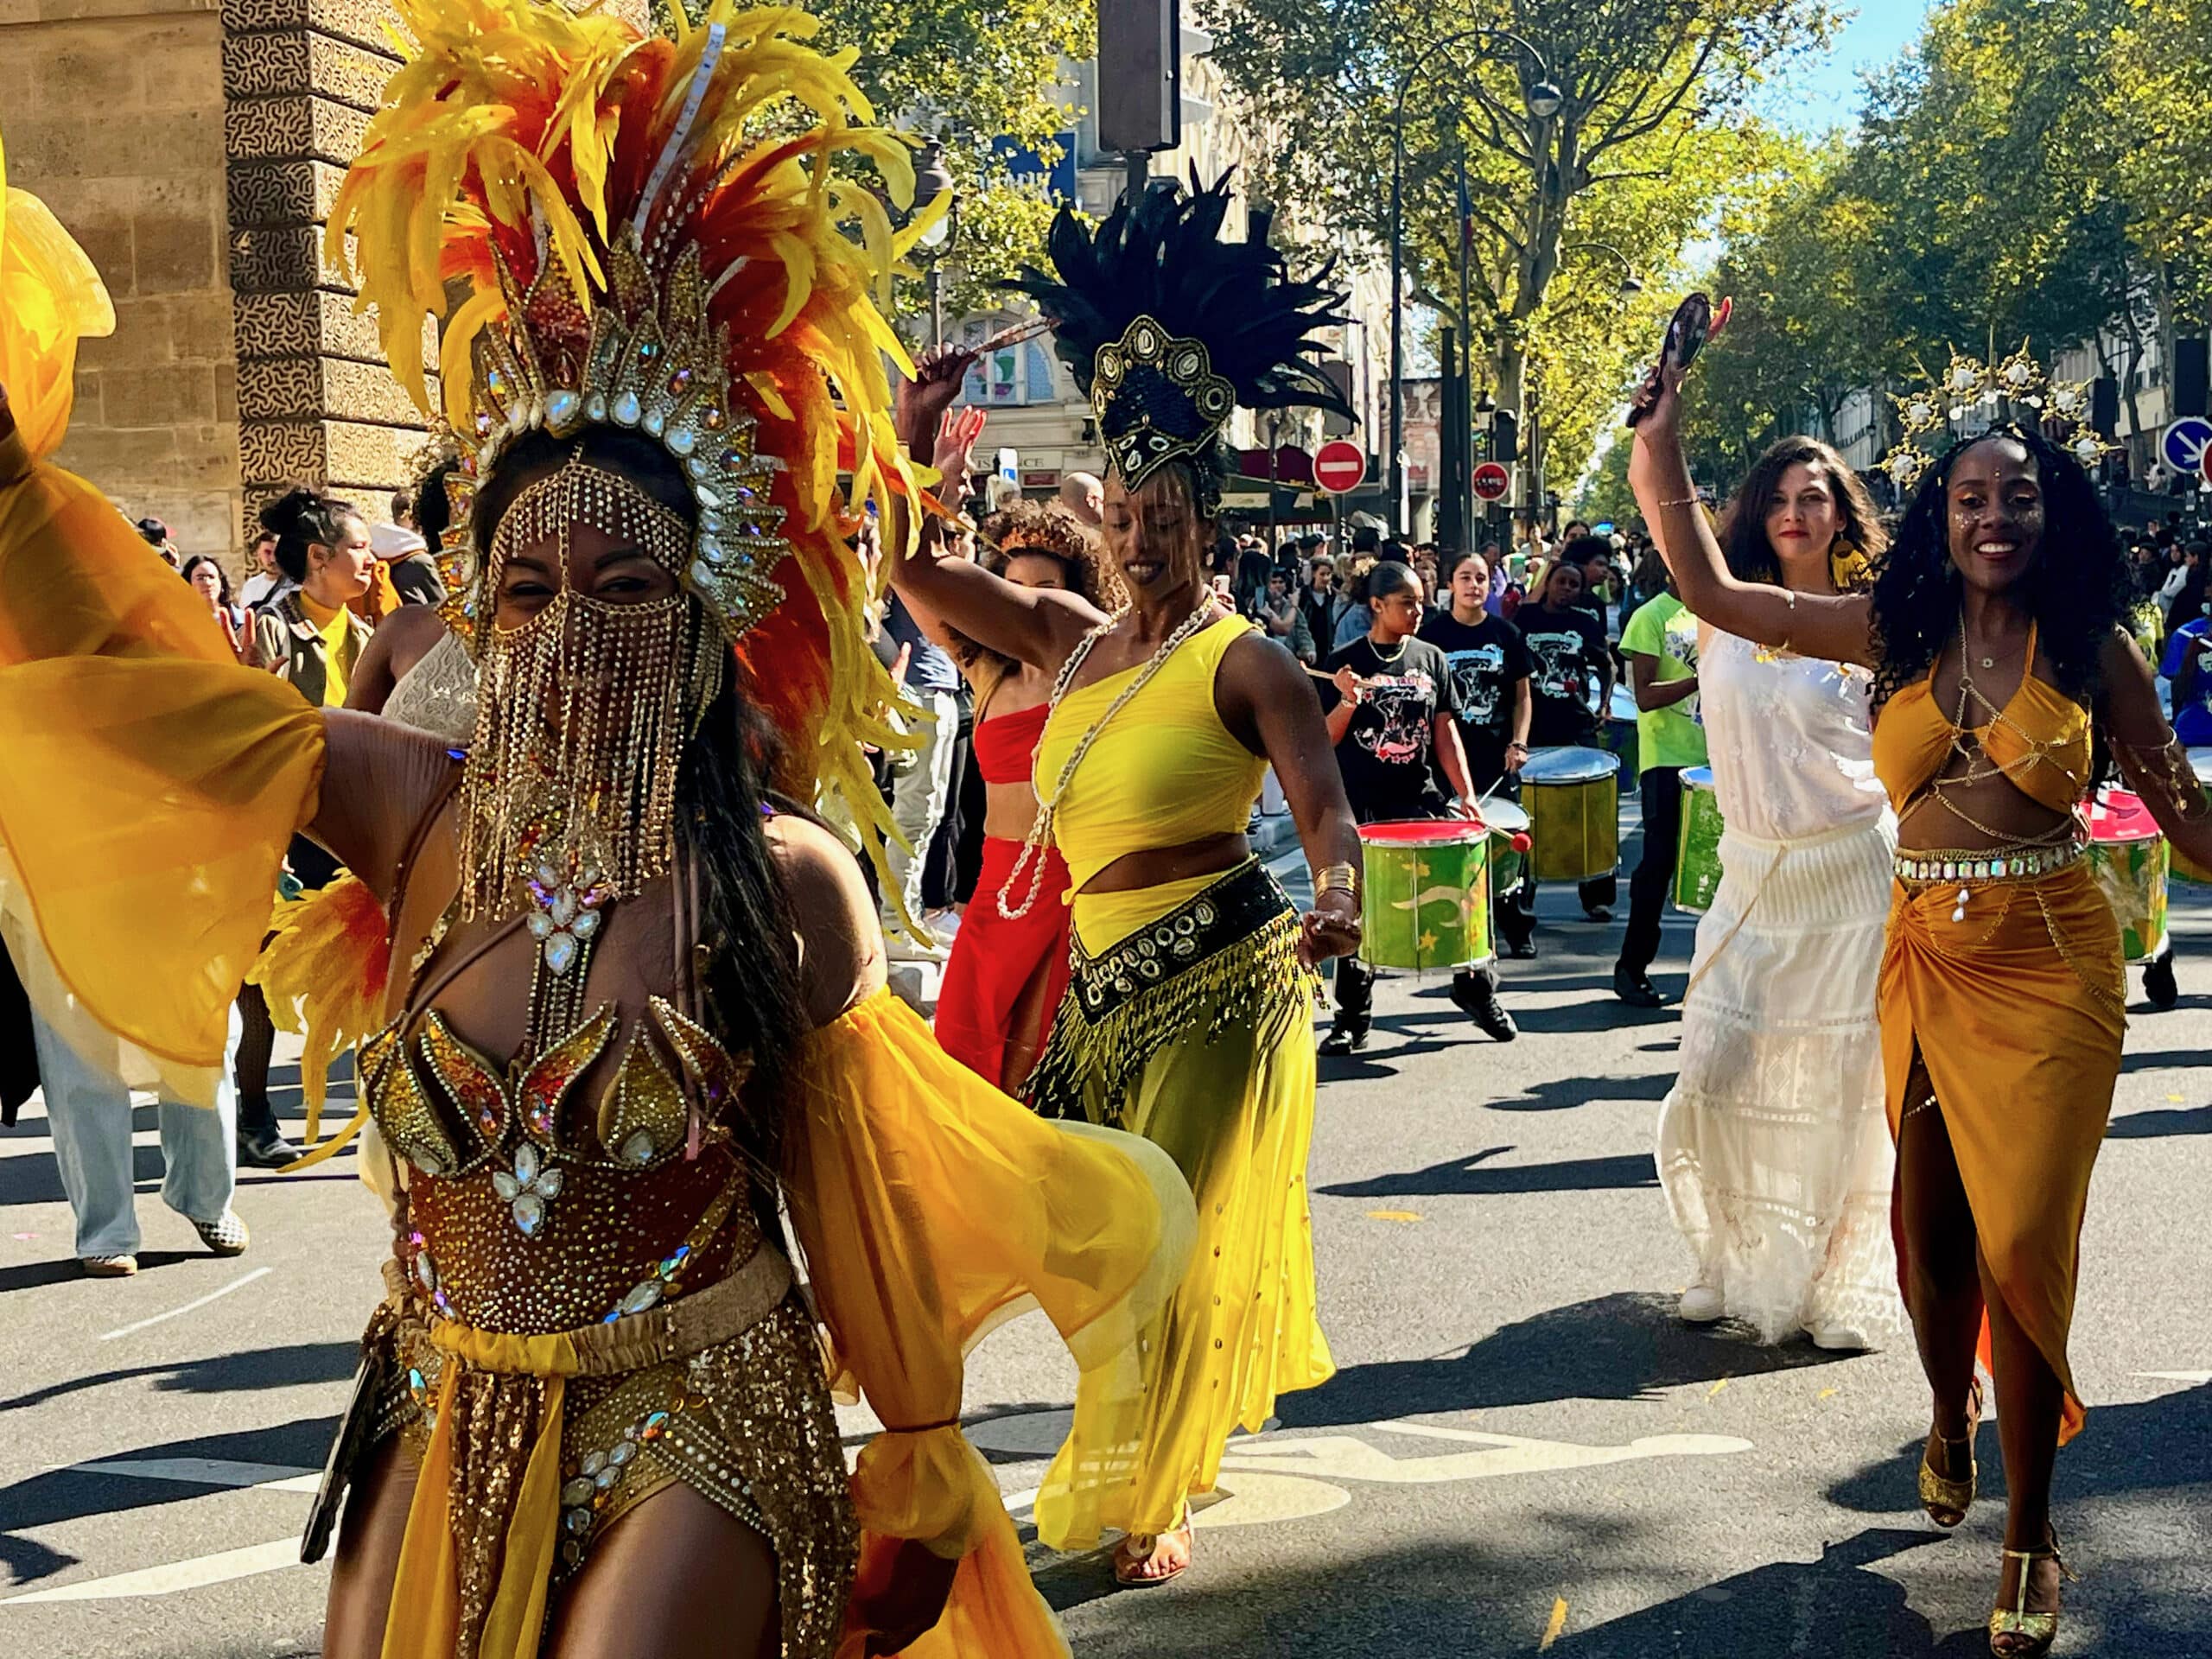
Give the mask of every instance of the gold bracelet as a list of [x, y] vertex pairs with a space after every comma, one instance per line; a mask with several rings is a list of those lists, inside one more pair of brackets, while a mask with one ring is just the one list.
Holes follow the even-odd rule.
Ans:
[[1658, 504], [1662, 511], [1668, 508], [1688, 505], [1694, 506], [1702, 505], [1701, 498], [1693, 493], [1693, 496], [1673, 500], [1665, 500]]
[[1332, 891], [1344, 891], [1357, 899], [1359, 896], [1358, 872], [1354, 865], [1347, 861], [1326, 866], [1313, 874], [1313, 894], [1317, 901], [1324, 894]]
[[1792, 651], [1792, 642], [1794, 639], [1796, 596], [1795, 590], [1784, 586], [1782, 589], [1784, 594], [1790, 623], [1779, 649], [1785, 652]]

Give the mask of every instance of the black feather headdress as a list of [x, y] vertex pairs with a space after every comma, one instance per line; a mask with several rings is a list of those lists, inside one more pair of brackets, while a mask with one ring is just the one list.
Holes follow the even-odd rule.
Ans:
[[1111, 465], [1130, 489], [1169, 460], [1185, 459], [1193, 466], [1208, 512], [1217, 504], [1224, 467], [1218, 436], [1237, 404], [1258, 410], [1312, 405], [1353, 419], [1356, 414], [1321, 368], [1313, 331], [1346, 321], [1337, 312], [1345, 296], [1328, 285], [1331, 266], [1307, 281], [1293, 280], [1283, 256], [1267, 243], [1265, 215], [1254, 214], [1249, 240], [1224, 242], [1220, 234], [1230, 207], [1229, 173], [1210, 188], [1154, 185], [1133, 205], [1125, 200], [1093, 232], [1065, 207], [1053, 223], [1047, 248], [1057, 277], [1028, 267], [1009, 287], [1031, 296], [1054, 324], [1057, 351], [1093, 404]]

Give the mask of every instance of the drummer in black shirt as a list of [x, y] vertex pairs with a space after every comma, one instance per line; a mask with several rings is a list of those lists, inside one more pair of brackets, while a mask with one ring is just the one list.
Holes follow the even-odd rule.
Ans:
[[[1613, 664], [1604, 623], [1582, 606], [1585, 575], [1573, 543], [1547, 571], [1536, 604], [1524, 604], [1516, 611], [1516, 623], [1533, 658], [1530, 741], [1535, 749], [1561, 746], [1597, 747], [1598, 718], [1594, 710], [1609, 707], [1614, 679]], [[1617, 894], [1616, 878], [1610, 874], [1580, 883], [1579, 892], [1585, 912], [1592, 921], [1609, 921]]]
[[[1370, 631], [1328, 658], [1333, 683], [1321, 688], [1328, 726], [1351, 804], [1360, 823], [1471, 817], [1476, 796], [1460, 738], [1453, 682], [1442, 650], [1415, 637], [1422, 617], [1419, 580], [1403, 563], [1384, 563], [1375, 566], [1366, 582]], [[1336, 970], [1337, 1016], [1320, 1048], [1323, 1054], [1346, 1055], [1366, 1046], [1370, 1025], [1374, 970], [1354, 957], [1339, 957]], [[1511, 1041], [1518, 1031], [1498, 1001], [1493, 967], [1462, 967], [1455, 973], [1452, 1000], [1486, 1033], [1499, 1041]], [[1447, 800], [1432, 779], [1432, 753], [1459, 800]]]
[[[1442, 651], [1452, 684], [1459, 726], [1475, 798], [1516, 798], [1519, 768], [1528, 755], [1533, 704], [1530, 685], [1533, 660], [1518, 628], [1486, 610], [1492, 574], [1488, 561], [1478, 552], [1458, 554], [1445, 574], [1446, 609], [1428, 618], [1420, 638]], [[1531, 882], [1524, 861], [1522, 875], [1511, 889], [1493, 889], [1495, 925], [1504, 955], [1519, 960], [1535, 957], [1533, 893], [1522, 891]]]

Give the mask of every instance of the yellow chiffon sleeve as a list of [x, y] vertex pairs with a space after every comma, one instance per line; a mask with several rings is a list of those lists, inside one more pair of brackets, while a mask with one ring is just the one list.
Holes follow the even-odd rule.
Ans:
[[61, 985], [98, 1024], [162, 1061], [191, 1068], [220, 1064], [228, 1010], [269, 927], [271, 899], [288, 837], [315, 814], [324, 751], [323, 719], [286, 683], [236, 663], [197, 594], [152, 554], [114, 507], [88, 483], [49, 464], [34, 464], [20, 432], [0, 439], [0, 730], [8, 735], [0, 775], [0, 848], [11, 865], [12, 923], [35, 930]]
[[[988, 1659], [1066, 1652], [1057, 1623], [1033, 1588], [992, 1471], [959, 1433], [964, 1353], [992, 1327], [1033, 1306], [1050, 1317], [1079, 1365], [1076, 1434], [1093, 1437], [1085, 1466], [1097, 1480], [1128, 1479], [1138, 1441], [1138, 1332], [1179, 1284], [1196, 1224], [1188, 1190], [1170, 1159], [1151, 1143], [1113, 1131], [1042, 1121], [946, 1057], [916, 1014], [883, 990], [816, 1033], [794, 1067], [803, 1108], [795, 1120], [789, 1190], [793, 1226], [838, 1366], [887, 1427], [859, 1456], [852, 1488], [863, 1532], [859, 1599], [881, 1582], [901, 1540], [915, 1540], [961, 1565], [938, 1627], [905, 1651], [921, 1659]], [[852, 1630], [846, 1648], [857, 1654], [866, 1632]]]

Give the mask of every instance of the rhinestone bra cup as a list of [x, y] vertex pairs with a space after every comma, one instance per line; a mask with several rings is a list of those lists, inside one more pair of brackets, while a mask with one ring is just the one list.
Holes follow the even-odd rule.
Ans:
[[410, 1046], [397, 1021], [361, 1046], [360, 1070], [372, 1113], [393, 1150], [425, 1178], [411, 1186], [411, 1231], [401, 1243], [409, 1274], [439, 1313], [488, 1329], [539, 1332], [572, 1328], [647, 1307], [688, 1284], [705, 1284], [759, 1241], [749, 1205], [735, 1202], [745, 1183], [720, 1120], [745, 1071], [708, 1032], [658, 996], [593, 1112], [569, 1109], [576, 1082], [613, 1045], [620, 1022], [612, 1006], [602, 1006], [510, 1079], [456, 1037], [439, 1013], [429, 1013]]

